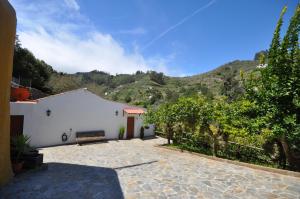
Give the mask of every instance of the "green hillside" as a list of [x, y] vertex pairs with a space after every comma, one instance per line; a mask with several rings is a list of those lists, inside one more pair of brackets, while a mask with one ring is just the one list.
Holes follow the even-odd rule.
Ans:
[[17, 37], [15, 45], [13, 76], [18, 79], [21, 85], [34, 87], [48, 94], [54, 94], [66, 91], [85, 87], [92, 91], [98, 95], [111, 100], [125, 102], [137, 105], [145, 106], [158, 104], [164, 101], [174, 101], [181, 96], [191, 96], [200, 93], [209, 97], [224, 94], [233, 98], [240, 93], [242, 89], [239, 84], [240, 72], [242, 70], [247, 73], [255, 68], [258, 64], [258, 59], [261, 53], [266, 53], [266, 51], [259, 52], [254, 56], [254, 60], [244, 61], [237, 60], [223, 65], [209, 72], [197, 75], [186, 77], [168, 77], [163, 74], [152, 71], [144, 72], [138, 71], [134, 74], [125, 74], [111, 75], [102, 71], [80, 72], [73, 74], [68, 74], [55, 71], [52, 67], [43, 61], [38, 59], [27, 49], [22, 47]]
[[159, 80], [159, 73], [149, 71], [146, 73], [139, 71], [135, 74], [130, 75], [126, 74], [112, 75], [99, 71], [94, 71], [83, 73], [70, 74], [58, 73], [53, 73], [48, 82], [47, 87], [51, 88], [53, 93], [63, 92], [69, 90], [86, 87], [95, 93], [105, 98], [112, 100], [125, 102], [137, 105], [157, 104], [163, 101], [169, 101], [174, 100], [181, 96], [189, 96], [194, 95], [200, 92], [209, 97], [220, 94], [226, 78], [231, 77], [235, 79], [239, 79], [240, 70], [247, 72], [252, 70], [258, 65], [258, 61], [238, 61], [238, 60], [223, 65], [209, 72], [203, 74], [186, 77], [173, 77], [163, 76], [162, 81], [154, 79], [157, 75]]

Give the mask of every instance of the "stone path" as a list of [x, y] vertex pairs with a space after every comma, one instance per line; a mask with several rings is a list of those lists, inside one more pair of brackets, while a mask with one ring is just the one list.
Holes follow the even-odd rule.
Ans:
[[73, 145], [44, 148], [40, 151], [44, 154], [44, 162], [48, 162], [48, 170], [25, 173], [17, 177], [8, 185], [0, 190], [0, 198], [46, 198], [62, 198], [66, 199], [77, 198], [107, 198], [111, 199], [126, 198], [241, 198], [300, 198], [300, 178], [290, 177], [261, 171], [208, 159], [185, 153], [154, 147], [154, 145], [166, 142], [161, 138], [143, 141], [139, 139], [116, 141], [111, 141], [81, 146]]

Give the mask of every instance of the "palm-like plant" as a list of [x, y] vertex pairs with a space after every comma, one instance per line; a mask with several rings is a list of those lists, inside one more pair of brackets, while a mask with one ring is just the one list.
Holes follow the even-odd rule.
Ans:
[[21, 135], [14, 137], [11, 139], [11, 143], [12, 151], [15, 156], [14, 155], [13, 159], [16, 163], [20, 162], [21, 155], [28, 150], [30, 150], [29, 141], [30, 137], [26, 135]]

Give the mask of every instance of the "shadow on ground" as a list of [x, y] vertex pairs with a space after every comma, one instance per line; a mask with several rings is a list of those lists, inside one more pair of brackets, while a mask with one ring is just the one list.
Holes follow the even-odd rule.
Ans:
[[146, 165], [158, 162], [156, 159], [155, 161], [151, 161], [137, 164], [129, 165], [120, 167], [116, 167], [113, 169], [118, 170], [129, 168], [135, 167], [139, 166]]
[[148, 140], [158, 139], [160, 137], [156, 136], [147, 136], [142, 139], [143, 141]]
[[81, 146], [90, 145], [97, 144], [101, 144], [108, 143], [108, 140], [100, 140], [96, 141], [85, 141], [78, 144], [76, 145]]
[[13, 179], [13, 181], [0, 189], [0, 198], [10, 199], [11, 198], [63, 198], [67, 199], [76, 198], [101, 198], [122, 199], [124, 198], [123, 194], [116, 171], [110, 168], [97, 167], [81, 165], [58, 163], [48, 163], [48, 169], [43, 171], [34, 171], [21, 174]]

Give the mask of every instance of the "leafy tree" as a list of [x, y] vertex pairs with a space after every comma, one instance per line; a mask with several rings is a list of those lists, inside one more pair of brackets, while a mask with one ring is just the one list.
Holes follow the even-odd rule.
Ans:
[[164, 75], [162, 72], [158, 73], [154, 71], [150, 71], [149, 74], [150, 80], [151, 80], [161, 85], [165, 84]]
[[144, 74], [144, 72], [139, 70], [137, 72], [136, 70], [136, 75], [140, 75]]
[[183, 126], [186, 131], [194, 132], [196, 128], [198, 122], [200, 110], [200, 107], [198, 102], [198, 98], [179, 98], [179, 100], [175, 103], [172, 106], [172, 113], [173, 111], [176, 115], [175, 116], [175, 121], [179, 123], [182, 123]]
[[267, 57], [268, 55], [268, 51], [267, 50], [263, 50], [261, 51], [256, 53], [254, 57], [254, 61], [260, 61], [261, 57]]
[[240, 80], [239, 82], [235, 77], [237, 75], [237, 71], [233, 71], [230, 69], [228, 69], [230, 72], [225, 73], [223, 77], [223, 85], [221, 88], [221, 94], [227, 97], [228, 101], [230, 101], [230, 102], [236, 99], [243, 94], [243, 89], [240, 84]]
[[112, 96], [112, 100], [115, 101], [119, 100], [118, 99], [118, 95], [117, 94], [113, 94]]
[[146, 92], [146, 96], [148, 97], [147, 102], [151, 105], [155, 104], [158, 101], [163, 97], [161, 92], [157, 89], [153, 88], [149, 89], [147, 89]]
[[29, 86], [30, 81], [31, 85], [33, 87], [39, 89], [46, 92], [51, 92], [50, 88], [46, 87], [46, 83], [47, 83], [51, 75], [51, 74], [55, 72], [50, 65], [46, 64], [44, 61], [36, 59], [34, 55], [28, 50], [26, 48], [22, 48], [17, 36], [14, 49], [13, 70], [13, 76], [22, 80], [26, 80], [29, 81], [25, 83]]
[[281, 41], [280, 37], [280, 33], [283, 22], [283, 16], [286, 11], [286, 7], [283, 9], [279, 19], [269, 51], [267, 59], [267, 67], [259, 69], [260, 76], [255, 76], [253, 74], [249, 82], [245, 82], [247, 89], [247, 97], [250, 99], [255, 101], [260, 107], [260, 119], [264, 121], [265, 127], [269, 129], [272, 133], [272, 137], [280, 143], [290, 166], [295, 168], [300, 167], [300, 92], [300, 55], [299, 42], [300, 20], [300, 5], [298, 4], [293, 17], [291, 18], [289, 26], [285, 35]]
[[132, 99], [130, 95], [126, 95], [124, 99], [126, 103], [128, 103], [132, 101]]
[[112, 80], [115, 86], [117, 86], [131, 83], [135, 81], [134, 75], [123, 74], [119, 74], [119, 75], [114, 76], [113, 75]]
[[156, 127], [164, 132], [167, 137], [168, 141], [168, 144], [170, 144], [172, 139], [173, 139], [173, 126], [175, 123], [175, 119], [176, 113], [173, 112], [172, 108], [172, 104], [168, 103], [161, 105], [155, 110], [150, 109], [145, 115], [145, 122], [149, 124], [155, 124]]
[[179, 98], [179, 94], [176, 92], [169, 90], [171, 89], [166, 89], [165, 93], [166, 95], [165, 96], [165, 100], [169, 102], [174, 102]]

